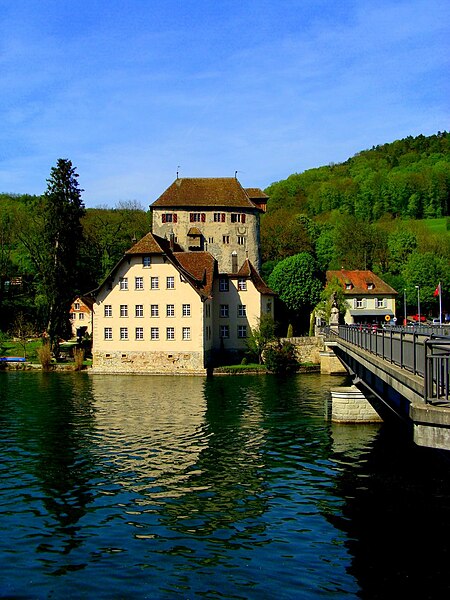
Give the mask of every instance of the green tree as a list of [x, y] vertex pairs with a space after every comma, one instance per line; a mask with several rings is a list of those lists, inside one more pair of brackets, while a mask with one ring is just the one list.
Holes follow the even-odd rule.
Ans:
[[399, 274], [411, 253], [417, 248], [417, 239], [414, 233], [401, 229], [388, 236], [389, 271], [393, 274]]
[[315, 315], [324, 319], [328, 324], [330, 320], [331, 310], [333, 301], [335, 302], [339, 311], [340, 320], [342, 320], [349, 306], [349, 304], [345, 297], [344, 291], [341, 282], [334, 276], [327, 284], [320, 294], [320, 300], [314, 309]]
[[[439, 282], [441, 282], [442, 292], [444, 303], [448, 300], [448, 296], [450, 288], [450, 268], [449, 260], [438, 256], [430, 252], [423, 253], [413, 252], [402, 269], [402, 275], [404, 279], [407, 298], [407, 304], [410, 306], [417, 306], [418, 295], [420, 296], [421, 314], [425, 315], [429, 314], [437, 315], [438, 307], [438, 297], [433, 296]], [[420, 286], [418, 291], [416, 286]]]
[[274, 320], [270, 314], [264, 314], [257, 321], [257, 326], [250, 330], [250, 334], [246, 341], [246, 343], [249, 353], [258, 360], [259, 364], [262, 364], [262, 356], [268, 345], [276, 339], [275, 330], [276, 326]]
[[306, 325], [308, 330], [309, 316], [312, 309], [318, 302], [323, 286], [314, 258], [309, 253], [303, 252], [289, 257], [278, 263], [269, 278], [268, 283], [271, 288], [278, 293], [280, 299], [292, 313], [296, 316], [297, 320], [300, 319], [302, 313], [302, 326]]
[[58, 355], [60, 337], [65, 337], [70, 334], [70, 326], [68, 318], [70, 305], [77, 290], [78, 252], [82, 237], [81, 219], [85, 212], [77, 179], [78, 175], [69, 159], [58, 159], [56, 167], [52, 167], [45, 194], [35, 204], [32, 219], [26, 223], [29, 227], [21, 232], [21, 239], [35, 265], [38, 278], [38, 294], [37, 301], [41, 306], [45, 320], [45, 327], [52, 353]]

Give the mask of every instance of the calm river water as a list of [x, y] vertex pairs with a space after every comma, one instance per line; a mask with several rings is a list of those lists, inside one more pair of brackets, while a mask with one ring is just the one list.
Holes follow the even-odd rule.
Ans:
[[334, 426], [323, 418], [330, 388], [344, 383], [344, 378], [302, 374], [285, 380], [270, 376], [197, 377], [107, 376], [67, 373], [57, 374], [0, 372], [0, 433], [2, 456], [0, 471], [0, 598], [145, 598], [154, 599], [191, 598], [295, 599], [320, 598], [447, 598], [450, 590], [450, 464], [438, 453], [413, 446], [403, 432], [386, 426]]

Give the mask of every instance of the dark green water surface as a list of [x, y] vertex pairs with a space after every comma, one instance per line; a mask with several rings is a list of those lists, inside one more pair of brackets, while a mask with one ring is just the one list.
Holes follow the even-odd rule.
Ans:
[[247, 598], [251, 599], [374, 598], [450, 598], [450, 464], [440, 453], [415, 447], [403, 432], [386, 426], [335, 426], [325, 420], [325, 408], [330, 388], [344, 383], [344, 379], [305, 374], [282, 380], [269, 376], [216, 377], [209, 379], [191, 377], [117, 376], [0, 372], [0, 598]]

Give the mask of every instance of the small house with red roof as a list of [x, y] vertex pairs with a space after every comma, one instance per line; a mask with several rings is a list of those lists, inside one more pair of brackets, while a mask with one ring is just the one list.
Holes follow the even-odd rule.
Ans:
[[336, 279], [340, 284], [349, 306], [346, 311], [344, 319], [346, 324], [360, 323], [379, 324], [395, 319], [395, 303], [398, 292], [370, 270], [348, 270], [342, 269], [327, 271], [326, 276], [327, 284]]
[[78, 296], [73, 300], [69, 313], [73, 338], [81, 339], [87, 334], [92, 337], [93, 322], [92, 318], [93, 308], [93, 299], [88, 296]]

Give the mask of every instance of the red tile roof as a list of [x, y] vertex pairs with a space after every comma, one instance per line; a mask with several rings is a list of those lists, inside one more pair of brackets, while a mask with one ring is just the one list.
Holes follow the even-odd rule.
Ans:
[[130, 248], [125, 254], [158, 254], [165, 253], [165, 248], [168, 242], [162, 238], [151, 233], [148, 233]]
[[229, 277], [234, 279], [239, 278], [250, 278], [254, 284], [256, 289], [262, 294], [267, 295], [276, 295], [276, 293], [270, 288], [267, 285], [256, 270], [250, 260], [246, 259], [240, 268], [237, 273], [229, 274]]
[[207, 297], [211, 296], [214, 277], [217, 271], [217, 262], [209, 252], [198, 252], [175, 252], [173, 256], [176, 262], [193, 285], [201, 295]]
[[236, 178], [233, 177], [229, 178], [180, 178], [175, 180], [156, 201], [152, 203], [151, 207], [165, 207], [169, 208], [192, 207], [205, 207], [251, 208], [256, 208], [247, 193]]
[[245, 190], [247, 194], [251, 200], [257, 200], [260, 202], [269, 200], [269, 196], [259, 188], [245, 188]]
[[[370, 270], [342, 270], [331, 271], [327, 271], [326, 276], [327, 282], [330, 282], [333, 278], [337, 278], [342, 285], [345, 295], [355, 295], [362, 294], [366, 295], [389, 294], [393, 295], [397, 294], [396, 290], [387, 284]], [[352, 285], [352, 289], [346, 289], [346, 284], [350, 283]], [[373, 289], [368, 289], [368, 284], [373, 284]]]

